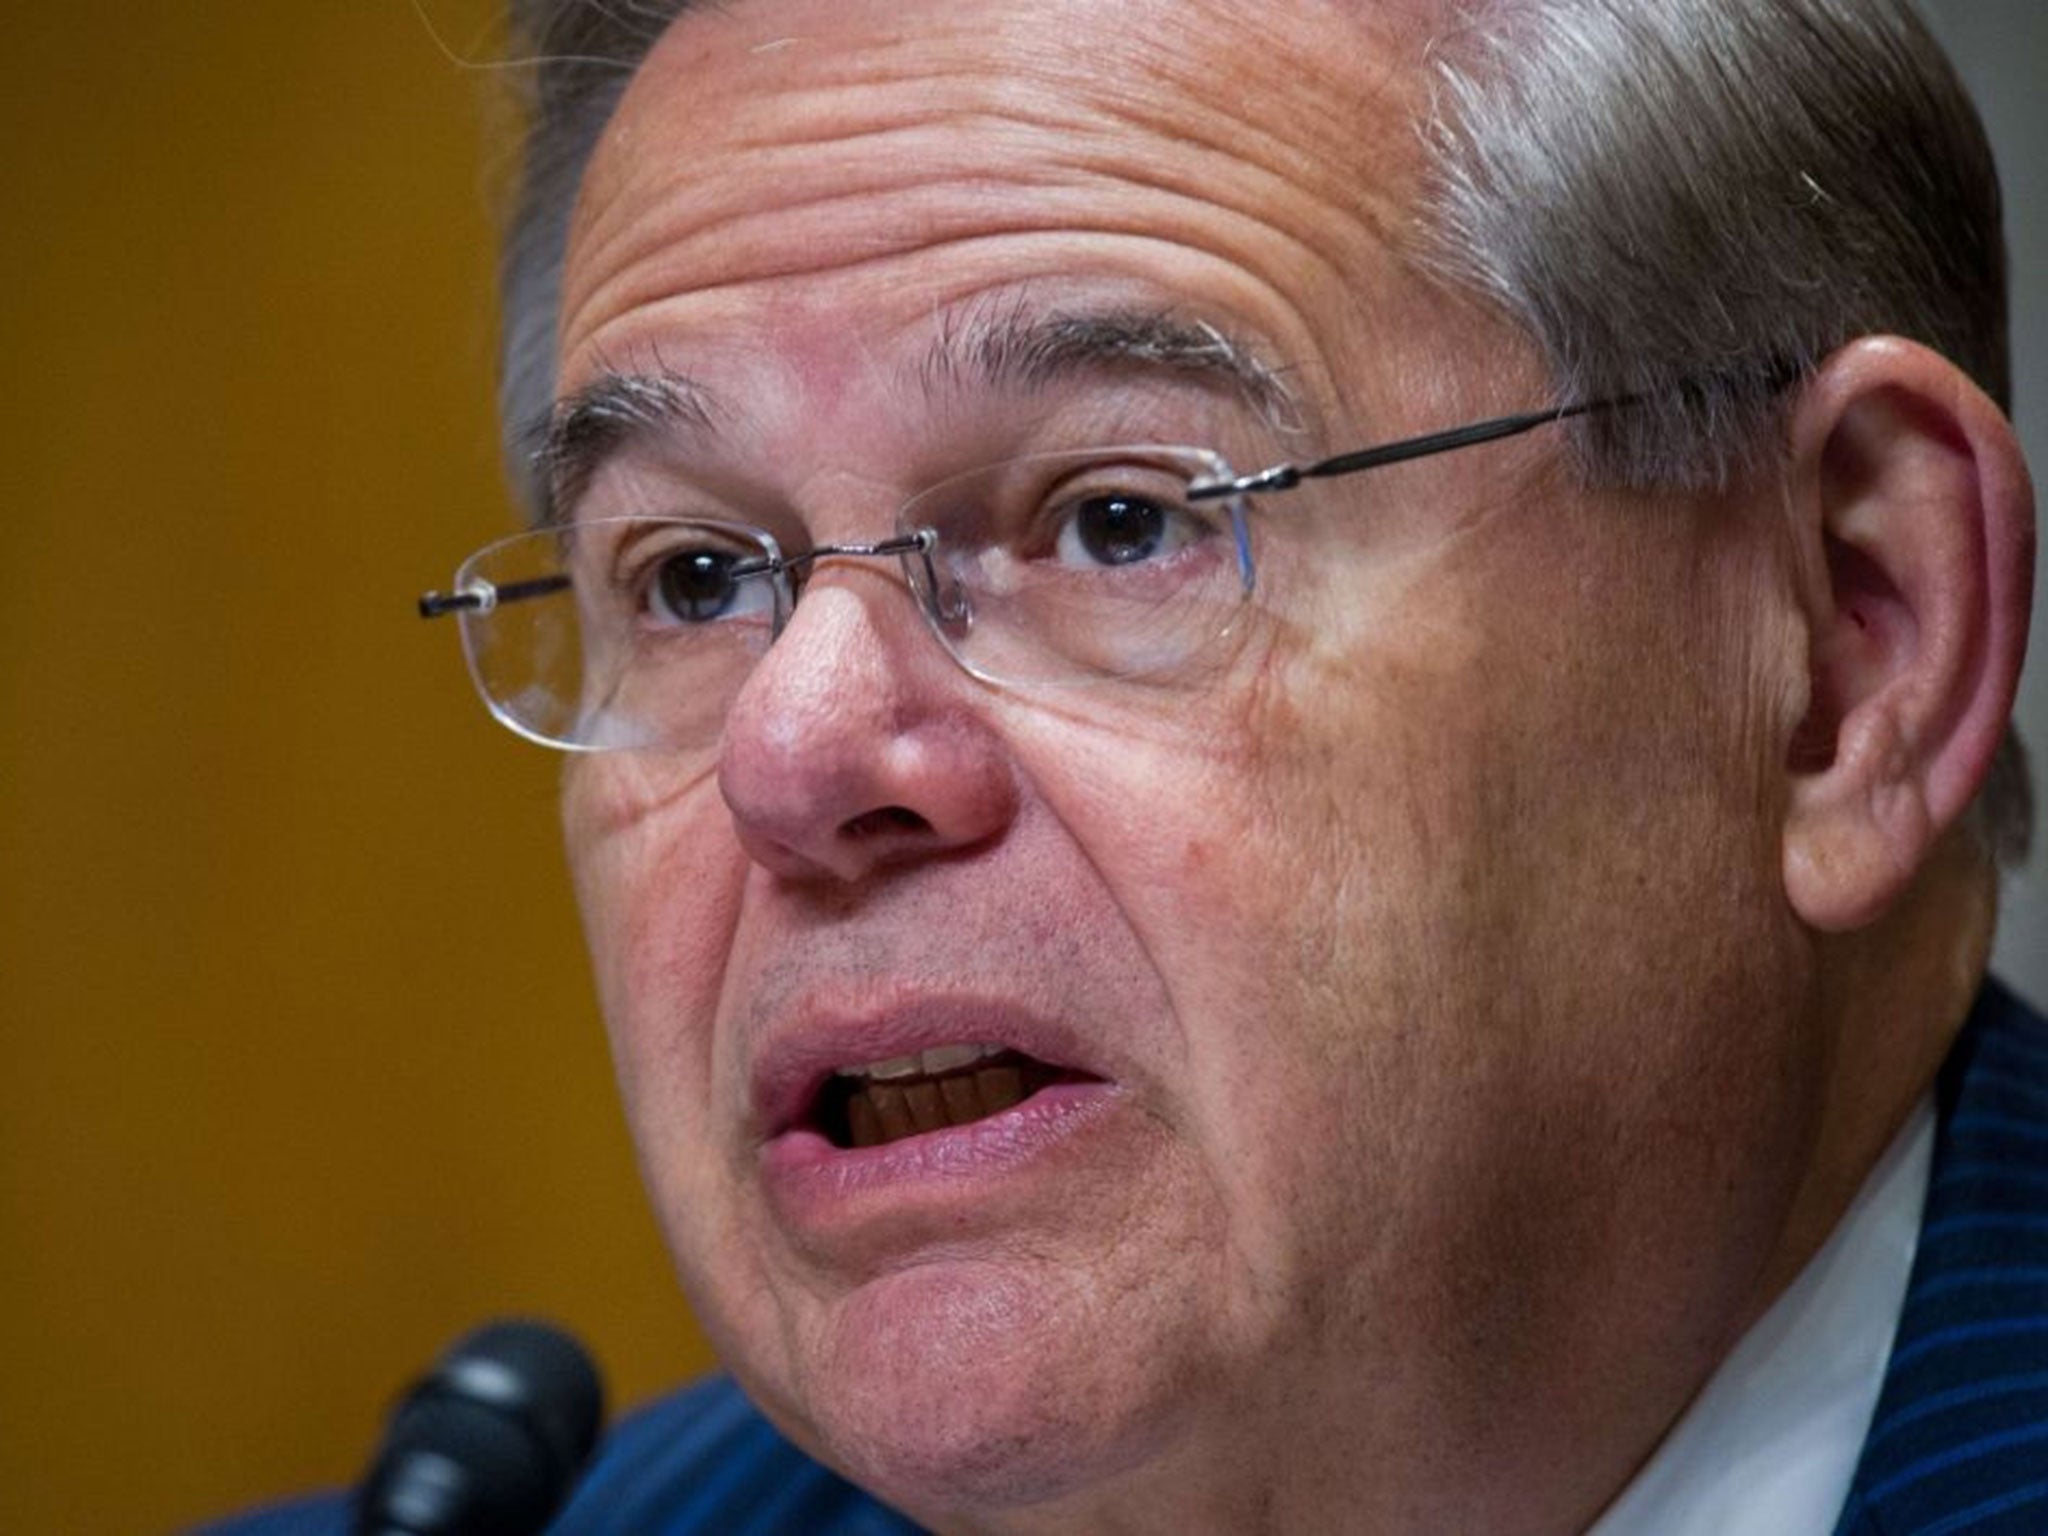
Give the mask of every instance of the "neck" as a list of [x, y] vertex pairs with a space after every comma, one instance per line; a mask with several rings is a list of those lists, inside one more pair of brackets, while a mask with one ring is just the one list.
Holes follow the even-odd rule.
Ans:
[[1832, 1232], [1862, 1182], [1936, 1076], [1982, 983], [1995, 924], [1997, 876], [1971, 833], [1952, 829], [1923, 873], [1891, 909], [1861, 931], [1822, 938], [1817, 946], [1816, 1009], [1834, 1056], [1828, 1076], [1830, 1089], [1817, 1130], [1814, 1155], [1788, 1221], [1787, 1235], [1755, 1301], [1757, 1316], [1781, 1293]]

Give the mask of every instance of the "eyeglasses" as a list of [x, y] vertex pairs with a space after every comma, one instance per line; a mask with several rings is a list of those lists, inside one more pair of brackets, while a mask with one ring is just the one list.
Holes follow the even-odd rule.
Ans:
[[1502, 418], [1239, 477], [1219, 454], [1195, 447], [1129, 446], [1026, 455], [943, 480], [901, 506], [890, 538], [786, 551], [770, 532], [747, 523], [691, 515], [578, 518], [490, 543], [458, 567], [451, 589], [419, 598], [422, 617], [457, 614], [471, 675], [490, 712], [518, 735], [561, 750], [701, 750], [716, 744], [735, 696], [792, 614], [812, 573], [827, 560], [894, 559], [934, 636], [967, 673], [994, 684], [1072, 684], [1124, 679], [1197, 687], [1226, 654], [1257, 583], [1248, 518], [1251, 497], [1504, 438], [1613, 404], [1588, 402]]

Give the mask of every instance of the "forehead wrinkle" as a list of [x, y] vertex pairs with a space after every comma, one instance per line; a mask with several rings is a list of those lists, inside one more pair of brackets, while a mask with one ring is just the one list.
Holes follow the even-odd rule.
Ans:
[[[948, 111], [923, 101], [905, 110], [879, 87], [870, 93], [897, 110], [835, 119], [830, 128], [781, 118], [775, 133], [725, 133], [680, 155], [626, 154], [607, 139], [582, 190], [571, 240], [582, 266], [628, 272], [681, 239], [712, 238], [720, 248], [743, 247], [751, 223], [802, 219], [828, 239], [762, 242], [781, 261], [762, 267], [756, 251], [747, 258], [765, 276], [801, 272], [806, 264], [909, 252], [947, 232], [932, 214], [942, 199], [953, 199], [951, 214], [995, 231], [1046, 226], [1108, 192], [1107, 232], [1142, 222], [1145, 209], [1114, 206], [1134, 196], [1186, 207], [1202, 223], [1249, 225], [1281, 236], [1331, 275], [1354, 268], [1360, 239], [1391, 249], [1410, 233], [1418, 164], [1414, 134], [1387, 133], [1371, 92], [1310, 114], [1322, 130], [1304, 145], [1253, 119], [1219, 111], [1179, 112], [1126, 95], [1087, 104], [1048, 100], [1042, 110], [985, 99]], [[1316, 212], [1277, 231], [1271, 209], [1312, 199]], [[886, 219], [859, 217], [891, 198], [903, 206]], [[573, 307], [600, 300], [633, 301], [598, 289]], [[806, 99], [794, 87], [775, 99], [778, 106]]]
[[[1410, 223], [1417, 165], [1412, 135], [1388, 130], [1417, 122], [1414, 106], [1370, 86], [1287, 116], [1283, 130], [1253, 115], [1097, 87], [1086, 100], [1023, 90], [1007, 79], [949, 106], [929, 88], [906, 94], [907, 83], [893, 80], [823, 93], [816, 86], [782, 85], [768, 98], [738, 103], [736, 112], [766, 114], [751, 132], [731, 122], [681, 156], [640, 153], [643, 130], [608, 129], [579, 194], [570, 245], [627, 268], [680, 233], [727, 235], [754, 216], [823, 215], [841, 207], [856, 211], [882, 197], [964, 192], [1014, 204], [1120, 188], [1158, 194], [1267, 227], [1266, 210], [1285, 200], [1314, 199], [1320, 214], [1288, 235], [1329, 269], [1346, 267], [1345, 225], [1389, 245]], [[873, 248], [879, 254], [917, 244], [915, 220]], [[681, 231], [657, 232], [644, 216], [649, 205], [667, 207]], [[820, 107], [818, 97], [854, 97], [869, 110]]]
[[[1149, 30], [1114, 29], [1128, 68], [1079, 71], [1068, 33], [998, 50], [985, 32], [964, 32], [936, 78], [920, 78], [914, 54], [934, 42], [929, 30], [890, 33], [876, 46], [784, 47], [751, 91], [709, 30], [675, 48], [699, 22], [717, 27], [750, 14], [742, 6], [722, 18], [692, 11], [643, 72], [585, 180], [565, 280], [560, 333], [563, 362], [695, 323], [700, 313], [752, 325], [832, 306], [845, 286], [941, 281], [958, 292], [994, 287], [1001, 271], [1035, 282], [1089, 262], [1111, 277], [1145, 277], [1159, 250], [1170, 293], [1193, 293], [1216, 268], [1233, 288], [1225, 309], [1289, 344], [1288, 380], [1313, 397], [1313, 418], [1361, 407], [1350, 384], [1357, 359], [1329, 354], [1317, 315], [1341, 314], [1365, 335], [1380, 331], [1388, 276], [1405, 282], [1416, 171], [1414, 36], [1390, 48], [1378, 27], [1296, 41], [1281, 72], [1299, 94], [1284, 114], [1261, 110], [1254, 89], [1217, 92], [1216, 50], [1196, 50]], [[1291, 389], [1257, 388], [1252, 395], [1289, 412]]]
[[[961, 198], [959, 184], [914, 177], [904, 188], [847, 190], [843, 178], [813, 198], [785, 194], [774, 208], [740, 205], [727, 210], [666, 205], [619, 231], [611, 250], [584, 245], [571, 268], [587, 277], [563, 313], [564, 356], [649, 330], [670, 303], [697, 304], [744, 293], [756, 313], [771, 314], [782, 301], [772, 290], [793, 285], [806, 308], [830, 300], [813, 282], [865, 283], [890, 265], [954, 260], [958, 285], [983, 288], [1004, 274], [1041, 278], [1072, 269], [1078, 242], [1112, 239], [1120, 246], [1091, 245], [1081, 252], [1110, 270], [1136, 271], [1147, 246], [1226, 267], [1287, 313], [1299, 313], [1303, 283], [1314, 272], [1317, 286], [1361, 300], [1358, 262], [1331, 236], [1271, 225], [1251, 210], [1239, 212], [1172, 185], [1125, 174], [1114, 198], [1092, 181], [1054, 188], [1023, 177], [982, 173], [971, 197]], [[1294, 260], [1278, 265], [1296, 280], [1281, 287], [1272, 253], [1290, 252]], [[1057, 257], [1033, 261], [1034, 240]], [[879, 218], [878, 203], [895, 198], [889, 218]], [[990, 252], [989, 267], [976, 266], [977, 248]], [[1261, 241], [1265, 260], [1245, 255]]]
[[[746, 18], [745, 8], [724, 17], [686, 16], [641, 74], [586, 178], [574, 245], [611, 273], [632, 271], [680, 238], [704, 237], [727, 257], [726, 270], [694, 272], [685, 286], [696, 291], [739, 276], [794, 275], [806, 259], [829, 265], [824, 246], [852, 259], [895, 253], [945, 235], [916, 193], [950, 183], [969, 205], [998, 206], [1026, 225], [1063, 195], [1086, 197], [1089, 175], [1175, 196], [1211, 220], [1219, 210], [1254, 224], [1285, 188], [1314, 198], [1325, 211], [1285, 232], [1309, 260], [1335, 278], [1355, 269], [1359, 234], [1384, 247], [1407, 224], [1413, 91], [1418, 72], [1393, 69], [1377, 48], [1331, 48], [1285, 61], [1296, 94], [1285, 113], [1256, 111], [1256, 92], [1218, 92], [1214, 58], [1155, 33], [1120, 34], [1126, 68], [1079, 68], [1071, 45], [1005, 29], [998, 69], [995, 40], [964, 28], [889, 33], [853, 50], [794, 49], [751, 90], [740, 89], [730, 59], [715, 67], [717, 28]], [[685, 154], [649, 154], [670, 112], [707, 110], [706, 83], [719, 103], [707, 137]], [[741, 259], [752, 219], [799, 217], [831, 238], [767, 238]], [[862, 206], [893, 195], [907, 200], [901, 216], [863, 221]], [[583, 294], [604, 307], [637, 301], [642, 290]], [[762, 209], [762, 188], [776, 187], [775, 209]], [[1176, 157], [1193, 147], [1203, 162], [1192, 168]], [[644, 217], [657, 204], [669, 210], [659, 221]]]

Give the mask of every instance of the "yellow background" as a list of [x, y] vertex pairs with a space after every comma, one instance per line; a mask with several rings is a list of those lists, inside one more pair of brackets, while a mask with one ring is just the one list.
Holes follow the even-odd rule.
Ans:
[[[556, 846], [553, 758], [491, 726], [469, 693], [453, 631], [412, 617], [411, 598], [509, 523], [491, 423], [490, 76], [452, 65], [408, 2], [10, 5], [0, 140], [0, 780], [0, 1532], [158, 1532], [268, 1496], [355, 1476], [394, 1391], [451, 1335], [495, 1312], [538, 1310], [563, 1318], [598, 1347], [617, 1401], [635, 1399], [704, 1365], [636, 1185]], [[485, 0], [424, 0], [438, 31], [456, 48], [488, 54]]]
[[[8, 5], [0, 35], [0, 763], [0, 1533], [160, 1532], [268, 1496], [355, 1476], [393, 1394], [447, 1338], [493, 1313], [533, 1310], [560, 1316], [597, 1345], [617, 1401], [631, 1402], [704, 1366], [631, 1170], [556, 845], [553, 758], [490, 725], [468, 690], [452, 631], [413, 618], [411, 598], [512, 520], [498, 481], [491, 407], [491, 75], [451, 64], [409, 0]], [[2039, 156], [2007, 156], [2016, 212], [2022, 416], [2040, 458]], [[2002, 102], [2038, 102], [2034, 0], [1941, 6], [1980, 58], [2013, 68]], [[487, 0], [420, 0], [442, 38], [488, 58]], [[2022, 882], [2004, 946], [2043, 999], [2040, 906]], [[2040, 119], [1992, 113], [2022, 146]]]

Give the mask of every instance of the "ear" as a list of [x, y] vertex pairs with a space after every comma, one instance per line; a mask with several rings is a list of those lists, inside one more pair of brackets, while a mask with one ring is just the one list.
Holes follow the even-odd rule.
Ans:
[[1790, 427], [1792, 513], [1808, 572], [1811, 696], [1788, 763], [1791, 790], [1783, 836], [1783, 872], [1789, 901], [1806, 924], [1830, 932], [1856, 928], [1875, 920], [1901, 893], [1978, 791], [2008, 721], [2026, 641], [2033, 565], [2033, 493], [2013, 432], [2000, 410], [1955, 366], [1923, 346], [1893, 338], [1865, 338], [1833, 354], [1803, 390]]

